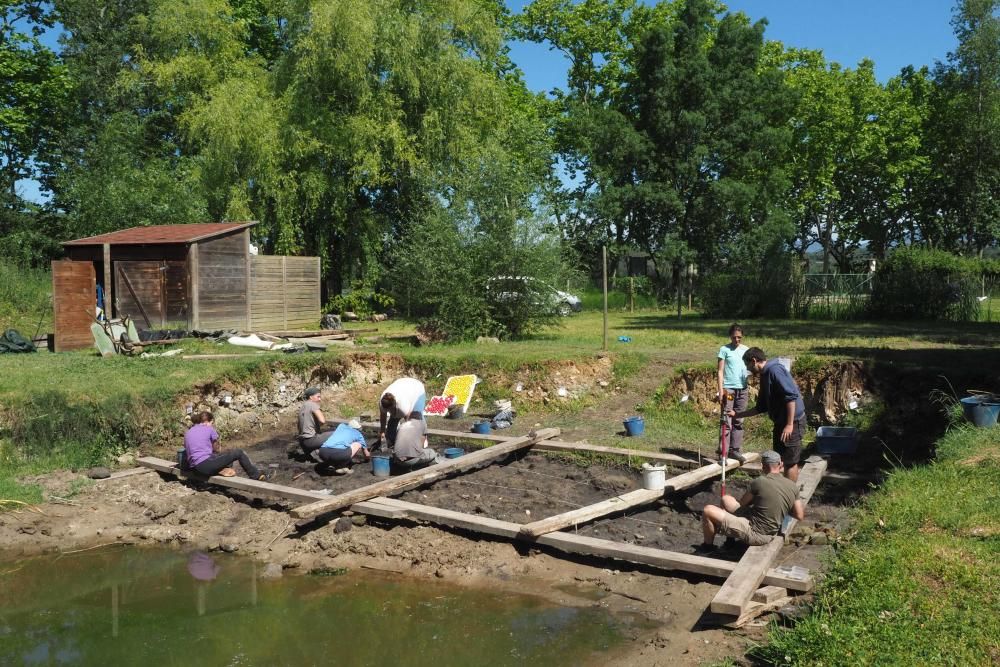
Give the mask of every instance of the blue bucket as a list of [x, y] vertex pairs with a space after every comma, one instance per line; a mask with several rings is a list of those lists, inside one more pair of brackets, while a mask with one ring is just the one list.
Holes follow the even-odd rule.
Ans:
[[444, 449], [443, 453], [445, 458], [452, 459], [457, 458], [465, 454], [465, 450], [462, 448], [455, 447]]
[[634, 437], [642, 435], [644, 431], [644, 418], [639, 416], [633, 416], [625, 419], [623, 422], [626, 432], [629, 437]]
[[474, 424], [472, 428], [472, 432], [479, 434], [489, 434], [491, 431], [491, 423], [488, 421], [479, 421]]
[[961, 402], [966, 419], [978, 427], [989, 427], [996, 424], [1000, 415], [1000, 404], [989, 402], [983, 397], [977, 396], [962, 398]]
[[387, 456], [381, 456], [377, 455], [372, 457], [372, 473], [374, 476], [385, 477], [389, 476], [391, 468], [390, 463], [390, 458]]

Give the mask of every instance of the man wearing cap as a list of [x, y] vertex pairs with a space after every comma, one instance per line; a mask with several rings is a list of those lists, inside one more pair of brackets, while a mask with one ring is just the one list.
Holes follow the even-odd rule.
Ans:
[[361, 430], [361, 422], [355, 418], [346, 423], [340, 424], [326, 439], [317, 451], [317, 455], [322, 462], [334, 467], [336, 474], [348, 474], [352, 472], [351, 466], [356, 456], [361, 453], [366, 461], [371, 457]]
[[798, 520], [804, 519], [804, 506], [798, 498], [797, 484], [782, 475], [783, 463], [780, 455], [774, 451], [765, 451], [761, 456], [763, 474], [754, 480], [747, 491], [739, 501], [731, 495], [723, 495], [721, 508], [710, 504], [705, 507], [702, 515], [703, 543], [695, 549], [704, 553], [714, 550], [714, 538], [717, 533], [734, 538], [751, 546], [759, 546], [767, 544], [778, 534], [784, 518], [789, 513]]
[[773, 422], [772, 447], [781, 455], [785, 471], [784, 475], [794, 482], [798, 479], [800, 458], [805, 430], [805, 409], [801, 394], [789, 371], [776, 359], [769, 361], [761, 348], [752, 347], [742, 356], [748, 371], [759, 377], [759, 389], [757, 402], [754, 408], [742, 411], [729, 410], [727, 414], [734, 419], [752, 416], [766, 412]]
[[310, 387], [305, 390], [304, 395], [305, 399], [300, 406], [298, 413], [298, 433], [297, 438], [303, 451], [308, 454], [320, 448], [328, 437], [320, 432], [327, 422], [320, 408], [321, 392], [320, 387]]

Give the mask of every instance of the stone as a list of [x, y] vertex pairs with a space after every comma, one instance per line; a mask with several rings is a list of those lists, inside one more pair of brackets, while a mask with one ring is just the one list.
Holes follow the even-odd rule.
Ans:
[[810, 539], [810, 544], [820, 546], [829, 544], [829, 537], [824, 533], [820, 532], [812, 535]]
[[259, 577], [263, 579], [277, 579], [282, 577], [283, 569], [281, 565], [277, 563], [267, 563]]
[[136, 460], [135, 454], [131, 452], [127, 452], [116, 458], [117, 464], [124, 467], [133, 466]]
[[354, 526], [362, 526], [366, 525], [367, 521], [367, 516], [363, 515], [356, 515], [350, 518], [351, 523], [352, 522]]
[[111, 474], [110, 470], [106, 467], [95, 467], [88, 470], [86, 474], [91, 479], [104, 479], [109, 478]]
[[340, 316], [332, 313], [328, 313], [323, 316], [320, 323], [321, 330], [338, 330], [342, 329], [342, 325]]
[[350, 531], [353, 525], [352, 517], [342, 517], [337, 520], [334, 526], [334, 533], [340, 533]]
[[235, 544], [229, 543], [224, 543], [219, 546], [220, 550], [226, 553], [234, 553], [239, 550], [239, 546]]

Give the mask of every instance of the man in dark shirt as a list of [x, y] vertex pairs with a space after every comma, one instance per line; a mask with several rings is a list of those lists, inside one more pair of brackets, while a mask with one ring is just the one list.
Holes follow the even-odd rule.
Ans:
[[327, 423], [320, 407], [322, 397], [320, 387], [310, 387], [305, 390], [304, 395], [305, 400], [301, 403], [298, 413], [298, 430], [297, 439], [303, 451], [307, 454], [319, 449], [330, 435], [322, 432], [323, 428]]
[[805, 427], [805, 409], [801, 394], [789, 371], [777, 360], [769, 360], [760, 348], [752, 347], [745, 353], [743, 358], [748, 370], [759, 378], [759, 391], [755, 408], [739, 412], [730, 410], [727, 415], [734, 418], [748, 417], [767, 412], [773, 422], [772, 447], [781, 455], [786, 475], [793, 482], [797, 481]]
[[798, 520], [804, 519], [804, 506], [798, 498], [798, 488], [795, 483], [781, 475], [783, 465], [780, 455], [774, 451], [766, 451], [761, 456], [763, 474], [752, 482], [749, 489], [739, 501], [729, 495], [723, 496], [721, 508], [710, 504], [705, 507], [702, 515], [703, 541], [697, 550], [703, 552], [711, 551], [714, 547], [714, 539], [717, 532], [752, 546], [767, 545], [779, 531], [786, 514], [790, 514]]

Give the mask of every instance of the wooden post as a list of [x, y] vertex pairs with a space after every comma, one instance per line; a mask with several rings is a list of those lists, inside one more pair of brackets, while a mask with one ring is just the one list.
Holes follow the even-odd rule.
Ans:
[[288, 329], [287, 308], [286, 262], [286, 257], [282, 255], [281, 259], [282, 281], [282, 287], [281, 291], [282, 297], [283, 328]]
[[250, 243], [250, 229], [246, 228], [243, 233], [244, 239], [245, 278], [245, 292], [244, 290], [246, 319], [245, 326], [246, 331], [251, 331], [251, 266]]
[[106, 243], [103, 246], [104, 280], [104, 310], [105, 318], [109, 320], [113, 317], [112, 304], [113, 304], [112, 293], [112, 288], [111, 255], [110, 244]]
[[167, 329], [168, 314], [167, 311], [167, 297], [166, 280], [167, 265], [166, 261], [161, 261], [159, 269], [160, 299], [161, 328]]
[[602, 248], [602, 266], [603, 288], [603, 342], [602, 349], [607, 352], [608, 346], [608, 300], [607, 277], [607, 255], [606, 244]]
[[190, 292], [191, 316], [191, 325], [194, 330], [200, 329], [200, 280], [199, 243], [192, 243], [190, 247], [188, 256]]

